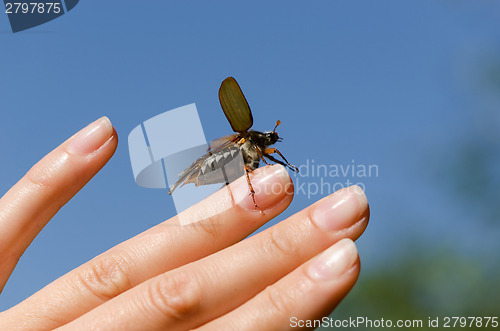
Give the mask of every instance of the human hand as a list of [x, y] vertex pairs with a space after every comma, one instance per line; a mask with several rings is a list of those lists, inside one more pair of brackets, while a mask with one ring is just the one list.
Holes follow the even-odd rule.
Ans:
[[[7, 330], [27, 329], [46, 330], [50, 329], [155, 330], [165, 329], [180, 330], [196, 328], [203, 330], [271, 330], [291, 328], [291, 319], [302, 320], [317, 319], [329, 314], [355, 284], [359, 273], [359, 260], [353, 241], [365, 230], [369, 217], [369, 210], [365, 194], [356, 186], [340, 190], [268, 229], [249, 238], [244, 238], [286, 209], [292, 200], [293, 190], [290, 177], [281, 165], [272, 165], [255, 170], [251, 177], [257, 203], [264, 213], [255, 210], [245, 177], [240, 178], [184, 212], [182, 217], [192, 219], [193, 223], [181, 226], [176, 216], [118, 245], [56, 280], [23, 302], [0, 314], [0, 325]], [[47, 222], [111, 157], [117, 145], [117, 135], [108, 120], [103, 117], [61, 145], [34, 166], [0, 201], [0, 290], [2, 289], [23, 252]], [[244, 197], [235, 204], [234, 194]]]

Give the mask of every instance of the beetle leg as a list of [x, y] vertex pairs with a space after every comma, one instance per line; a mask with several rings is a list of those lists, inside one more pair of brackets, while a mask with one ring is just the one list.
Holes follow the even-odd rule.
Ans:
[[263, 214], [264, 214], [262, 210], [260, 210], [255, 200], [255, 192], [252, 185], [250, 180], [249, 173], [253, 171], [251, 169], [249, 166], [245, 165], [245, 169], [247, 181], [248, 185], [250, 189], [250, 193], [252, 197], [253, 202], [256, 209], [259, 209], [260, 213]]
[[289, 165], [284, 162], [277, 159], [270, 155], [266, 154], [264, 154], [265, 157], [272, 161], [285, 167], [289, 167]]
[[[290, 164], [282, 154], [275, 148], [266, 148], [264, 151], [264, 156], [265, 156], [271, 160], [282, 165], [287, 166], [292, 170], [295, 172], [299, 172], [298, 168]], [[273, 154], [271, 153], [276, 153], [281, 156], [285, 163], [282, 162], [278, 160], [269, 154]]]
[[255, 146], [254, 147], [258, 153], [260, 157], [265, 164], [269, 165], [269, 164], [265, 158], [264, 159], [264, 155], [259, 147]]

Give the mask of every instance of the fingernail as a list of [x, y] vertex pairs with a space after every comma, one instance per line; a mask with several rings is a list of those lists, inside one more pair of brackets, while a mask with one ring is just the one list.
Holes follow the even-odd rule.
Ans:
[[111, 123], [107, 117], [102, 117], [89, 125], [80, 131], [72, 137], [68, 143], [67, 147], [67, 151], [72, 154], [85, 155], [89, 154], [95, 151], [101, 147], [111, 136], [113, 132], [113, 127]]
[[320, 227], [329, 231], [336, 231], [348, 228], [359, 220], [359, 216], [365, 211], [368, 205], [366, 197], [362, 189], [358, 186], [352, 186], [336, 192], [316, 207], [313, 213], [313, 221]]
[[[262, 210], [268, 209], [280, 202], [288, 195], [293, 193], [293, 185], [289, 176], [285, 168], [280, 165], [273, 165], [257, 169], [250, 173], [250, 181], [255, 192], [255, 199], [259, 209]], [[250, 189], [246, 178], [240, 178], [237, 184], [232, 189], [234, 199], [237, 205], [250, 210], [256, 210], [250, 193]]]
[[312, 262], [309, 266], [307, 271], [312, 278], [320, 280], [328, 280], [340, 276], [351, 268], [357, 260], [357, 255], [358, 255], [356, 247], [354, 243], [351, 239], [342, 239], [322, 253], [315, 259]]

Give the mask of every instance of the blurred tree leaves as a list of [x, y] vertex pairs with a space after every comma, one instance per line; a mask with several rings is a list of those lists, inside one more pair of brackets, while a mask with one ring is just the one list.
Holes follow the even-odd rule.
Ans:
[[[408, 249], [405, 255], [392, 263], [370, 273], [362, 273], [354, 289], [331, 316], [335, 319], [343, 320], [360, 316], [373, 320], [388, 319], [395, 323], [399, 320], [422, 320], [424, 326], [421, 330], [437, 330], [427, 326], [428, 318], [444, 317], [493, 316], [499, 316], [500, 298], [500, 269], [489, 270], [484, 268], [482, 261], [473, 260], [458, 254], [450, 249], [444, 249], [440, 251], [429, 250], [424, 253]], [[362, 326], [358, 329], [370, 329]], [[486, 330], [491, 328], [481, 328]]]
[[451, 150], [457, 150], [457, 152], [451, 155], [446, 154], [448, 157], [440, 174], [435, 174], [441, 177], [437, 181], [444, 183], [447, 190], [460, 199], [471, 208], [475, 208], [481, 216], [477, 221], [483, 221], [491, 225], [498, 224], [500, 220], [500, 141], [492, 141], [479, 135], [467, 141], [461, 142], [460, 146], [450, 147]]
[[[453, 247], [443, 242], [428, 242], [423, 239], [415, 238], [413, 243], [401, 248], [400, 255], [367, 272], [363, 269], [356, 286], [330, 317], [341, 320], [350, 318], [365, 317], [372, 320], [389, 319], [395, 322], [399, 320], [422, 320], [423, 326], [420, 330], [448, 329], [441, 324], [439, 328], [428, 327], [428, 318], [445, 317], [500, 316], [500, 251], [490, 251], [486, 254], [475, 252], [464, 253], [459, 242]], [[500, 235], [500, 149], [500, 64], [500, 54], [484, 64], [477, 74], [476, 87], [486, 95], [492, 93], [487, 102], [476, 102], [478, 108], [471, 112], [480, 118], [469, 126], [462, 137], [434, 154], [433, 164], [438, 165], [433, 173], [426, 173], [433, 178], [434, 188], [443, 189], [461, 208], [474, 209], [475, 219], [470, 220], [471, 224], [479, 222]], [[478, 242], [477, 245], [482, 245], [481, 238], [470, 238]], [[482, 327], [481, 330], [496, 329], [490, 326], [488, 328]], [[359, 329], [370, 330], [360, 325]], [[426, 171], [433, 172], [433, 168]]]

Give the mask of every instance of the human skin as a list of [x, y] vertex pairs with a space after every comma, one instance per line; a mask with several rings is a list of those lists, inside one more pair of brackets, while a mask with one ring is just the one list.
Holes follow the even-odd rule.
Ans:
[[[112, 248], [56, 280], [14, 307], [0, 313], [0, 325], [7, 330], [102, 330], [181, 330], [197, 328], [204, 330], [272, 330], [291, 329], [290, 319], [305, 320], [318, 319], [329, 314], [353, 287], [359, 274], [360, 264], [354, 241], [362, 234], [368, 223], [369, 209], [366, 197], [360, 187], [354, 186], [340, 190], [318, 201], [279, 223], [251, 237], [247, 236], [285, 210], [293, 199], [293, 184], [285, 169], [278, 164], [257, 169], [251, 175], [256, 201], [262, 211], [255, 210], [245, 177], [239, 179], [183, 212], [182, 216], [194, 222], [182, 226], [176, 216]], [[114, 153], [118, 142], [117, 134], [108, 119], [104, 117], [92, 123], [51, 152], [39, 162], [14, 186], [0, 200], [0, 292], [4, 286], [22, 254], [44, 226], [106, 163]], [[270, 185], [275, 189], [266, 190]]]

